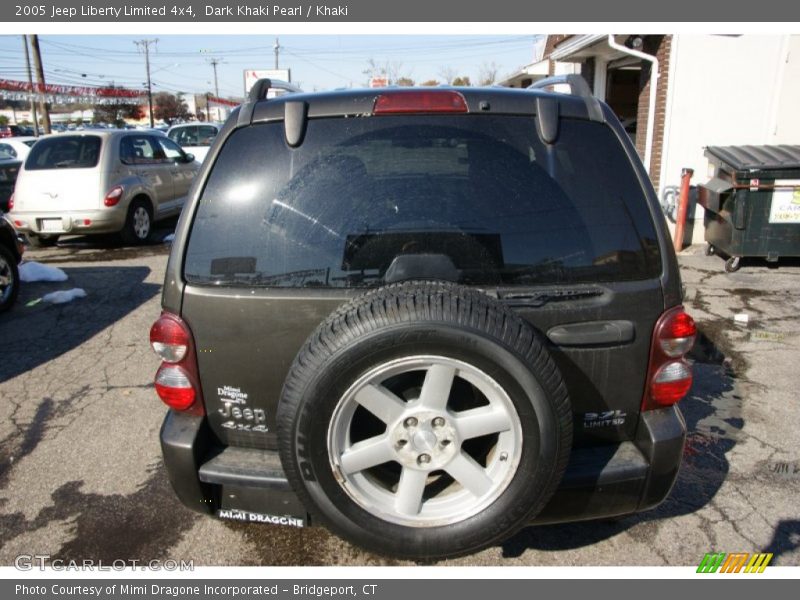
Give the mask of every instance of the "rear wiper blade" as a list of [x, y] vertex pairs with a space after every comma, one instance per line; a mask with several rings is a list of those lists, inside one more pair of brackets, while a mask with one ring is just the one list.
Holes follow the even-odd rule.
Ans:
[[552, 290], [533, 292], [512, 292], [501, 295], [501, 299], [510, 305], [526, 306], [533, 307], [539, 307], [551, 302], [569, 301], [600, 296], [604, 293], [602, 289], [596, 288], [589, 288], [587, 289], [578, 289]]

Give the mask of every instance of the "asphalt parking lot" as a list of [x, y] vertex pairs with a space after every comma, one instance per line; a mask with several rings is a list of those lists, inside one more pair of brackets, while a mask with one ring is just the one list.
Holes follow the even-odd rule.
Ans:
[[[19, 554], [45, 554], [65, 560], [194, 560], [195, 565], [285, 565], [398, 564], [362, 551], [317, 528], [303, 529], [223, 522], [188, 511], [173, 496], [162, 465], [157, 435], [165, 410], [152, 389], [152, 378], [158, 362], [148, 345], [149, 326], [159, 314], [160, 292], [169, 246], [160, 242], [137, 250], [79, 238], [60, 242], [59, 247], [28, 252], [26, 258], [60, 267], [70, 276], [68, 282], [25, 284], [16, 308], [0, 317], [0, 562], [9, 566]], [[774, 565], [800, 565], [800, 409], [797, 378], [800, 353], [800, 263], [787, 263], [773, 269], [758, 261], [746, 262], [738, 273], [724, 274], [722, 260], [693, 247], [680, 257], [688, 307], [702, 331], [695, 352], [695, 385], [681, 405], [690, 430], [682, 470], [672, 496], [654, 511], [612, 522], [595, 522], [527, 528], [502, 545], [445, 564], [478, 565], [696, 565], [706, 552], [774, 552]], [[86, 289], [87, 297], [64, 305], [26, 304], [48, 292], [75, 287]], [[736, 314], [747, 314], [747, 324], [735, 324]]]

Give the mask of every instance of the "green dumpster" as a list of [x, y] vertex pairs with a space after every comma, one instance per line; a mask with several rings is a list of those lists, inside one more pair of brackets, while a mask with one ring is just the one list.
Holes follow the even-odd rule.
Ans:
[[772, 146], [708, 146], [704, 155], [709, 159], [711, 180], [698, 186], [698, 203], [705, 209], [704, 224], [707, 254], [719, 253], [728, 256], [724, 269], [729, 272], [739, 270], [741, 257], [759, 257], [775, 263], [782, 257], [800, 257], [800, 145], [776, 145]]

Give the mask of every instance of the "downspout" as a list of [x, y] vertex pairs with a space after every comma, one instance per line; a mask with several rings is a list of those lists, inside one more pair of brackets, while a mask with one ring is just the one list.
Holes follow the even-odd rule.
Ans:
[[608, 43], [610, 47], [623, 53], [651, 63], [650, 86], [648, 116], [646, 129], [645, 152], [643, 163], [648, 174], [650, 173], [655, 119], [655, 110], [659, 72], [659, 61], [655, 56], [629, 48], [619, 43], [615, 40], [614, 34], [609, 34], [608, 39]]

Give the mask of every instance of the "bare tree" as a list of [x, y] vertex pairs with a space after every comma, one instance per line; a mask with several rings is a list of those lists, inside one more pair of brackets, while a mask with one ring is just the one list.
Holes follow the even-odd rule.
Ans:
[[401, 75], [403, 68], [403, 63], [400, 61], [386, 61], [386, 72], [391, 84], [395, 83], [402, 77], [405, 75]]
[[450, 85], [453, 81], [456, 76], [456, 71], [453, 67], [449, 66], [439, 68], [438, 74], [444, 81], [444, 83]]
[[367, 86], [370, 82], [374, 77], [388, 77], [387, 72], [386, 65], [379, 63], [372, 57], [367, 60], [367, 67], [361, 72], [367, 77]]
[[486, 86], [494, 84], [496, 81], [499, 68], [497, 64], [493, 61], [489, 63], [484, 62], [479, 69], [478, 80], [478, 84], [482, 86]]
[[469, 76], [459, 76], [452, 80], [452, 86], [462, 86], [466, 87], [471, 86], [471, 82]]
[[367, 77], [367, 84], [373, 77], [384, 77], [388, 79], [389, 84], [402, 85], [397, 82], [402, 79], [410, 80], [410, 74], [403, 73], [403, 63], [400, 61], [391, 61], [379, 62], [373, 58], [367, 59], [367, 68], [361, 72]]

